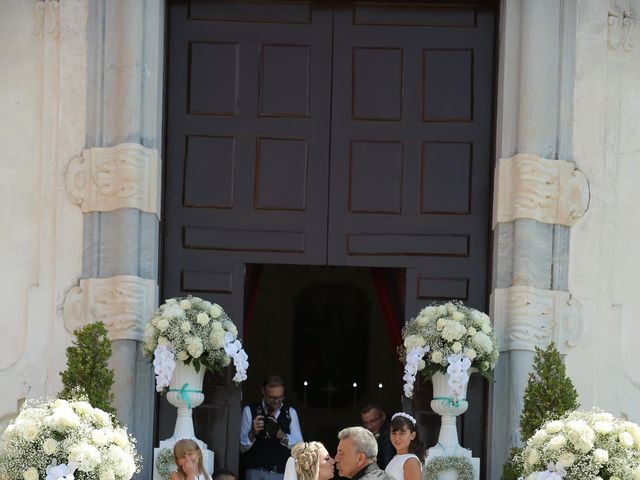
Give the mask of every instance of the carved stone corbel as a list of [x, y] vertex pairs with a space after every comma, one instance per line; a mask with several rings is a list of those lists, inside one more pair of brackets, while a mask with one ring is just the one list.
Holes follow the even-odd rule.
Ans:
[[143, 328], [155, 307], [158, 289], [156, 281], [129, 275], [123, 275], [107, 278], [86, 278], [80, 280], [79, 286], [73, 287], [68, 291], [64, 302], [63, 315], [66, 328], [69, 332], [93, 322], [102, 321], [108, 330], [111, 340], [128, 339], [142, 341], [143, 337]]
[[80, 206], [83, 212], [110, 211], [122, 208], [134, 208], [159, 215], [159, 189], [158, 182], [159, 162], [157, 150], [148, 148], [132, 143], [124, 143], [113, 147], [84, 149], [82, 154], [71, 159], [67, 168], [66, 179], [67, 192], [72, 202]]
[[615, 50], [622, 46], [625, 51], [629, 51], [633, 48], [630, 39], [630, 35], [633, 29], [635, 21], [635, 17], [634, 12], [631, 7], [630, 0], [610, 0], [611, 5], [608, 14], [608, 46], [610, 50]]
[[524, 218], [532, 219], [545, 223], [571, 226], [574, 222], [586, 212], [589, 202], [589, 188], [586, 176], [569, 161], [545, 159], [532, 154], [518, 154], [510, 158], [499, 160], [496, 170], [494, 197], [494, 225]]
[[570, 292], [555, 290], [545, 290], [523, 286], [514, 286], [503, 289], [496, 289], [491, 296], [491, 315], [498, 338], [500, 351], [521, 350], [535, 351], [535, 347], [545, 348], [552, 340], [562, 354], [566, 354], [569, 347], [577, 345], [581, 339], [583, 330], [582, 308], [579, 302], [571, 297]]

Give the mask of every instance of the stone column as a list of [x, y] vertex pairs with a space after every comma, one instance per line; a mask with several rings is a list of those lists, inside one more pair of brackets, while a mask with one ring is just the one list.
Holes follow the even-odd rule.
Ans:
[[164, 4], [163, 0], [89, 0], [89, 75], [86, 149], [69, 163], [67, 182], [68, 193], [84, 212], [84, 244], [82, 278], [79, 285], [70, 291], [65, 302], [65, 321], [70, 329], [97, 319], [105, 322], [113, 342], [112, 368], [115, 372], [115, 405], [120, 419], [138, 440], [138, 448], [144, 459], [142, 478], [151, 478], [154, 408], [154, 380], [151, 366], [141, 353], [142, 327], [158, 300], [158, 261], [160, 198], [160, 158], [162, 111]]
[[493, 289], [491, 301], [492, 316], [500, 341], [501, 357], [495, 373], [490, 424], [491, 457], [488, 478], [498, 479], [511, 447], [520, 446], [519, 425], [523, 395], [536, 346], [543, 347], [554, 340], [563, 353], [579, 339], [580, 319], [567, 287], [567, 274], [570, 225], [585, 212], [588, 205], [588, 187], [586, 179], [571, 162], [571, 129], [573, 69], [576, 17], [576, 0], [507, 0], [501, 4], [500, 52], [497, 133], [497, 156], [494, 192], [494, 236]]

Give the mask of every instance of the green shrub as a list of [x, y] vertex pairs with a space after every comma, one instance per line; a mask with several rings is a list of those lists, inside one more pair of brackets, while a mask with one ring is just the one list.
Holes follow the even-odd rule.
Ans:
[[544, 351], [536, 347], [536, 353], [534, 359], [533, 372], [530, 372], [528, 381], [523, 400], [523, 409], [520, 419], [520, 432], [522, 442], [528, 440], [545, 421], [562, 416], [566, 412], [577, 409], [579, 406], [577, 393], [571, 380], [566, 374], [566, 369], [559, 352], [552, 341]]
[[[529, 373], [528, 381], [523, 398], [523, 409], [520, 419], [520, 432], [522, 442], [526, 442], [545, 421], [562, 416], [565, 412], [577, 409], [579, 406], [577, 393], [571, 380], [566, 374], [566, 369], [559, 352], [552, 341], [544, 351], [537, 346], [533, 364], [533, 371]], [[513, 448], [509, 456], [510, 460], [503, 465], [501, 480], [516, 480], [522, 476], [522, 466], [513, 458], [521, 452], [521, 448]]]
[[71, 346], [67, 348], [67, 369], [61, 373], [63, 388], [59, 395], [59, 398], [72, 399], [84, 394], [92, 406], [99, 408], [115, 415], [115, 409], [111, 406], [114, 398], [111, 388], [114, 382], [114, 371], [108, 368], [108, 362], [112, 353], [112, 347], [105, 327], [102, 322], [96, 322], [85, 326], [73, 332], [76, 338]]

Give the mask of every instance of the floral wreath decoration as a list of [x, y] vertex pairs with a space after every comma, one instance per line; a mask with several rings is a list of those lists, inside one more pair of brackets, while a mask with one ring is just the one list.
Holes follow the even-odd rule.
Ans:
[[156, 467], [158, 472], [160, 476], [163, 480], [169, 480], [172, 469], [172, 467], [175, 467], [174, 458], [172, 450], [168, 448], [163, 448], [160, 452], [157, 457], [156, 462]]
[[473, 480], [474, 476], [473, 467], [471, 463], [467, 457], [457, 456], [438, 456], [429, 461], [425, 467], [424, 480], [438, 480], [439, 473], [444, 471], [451, 470], [456, 471], [458, 480]]

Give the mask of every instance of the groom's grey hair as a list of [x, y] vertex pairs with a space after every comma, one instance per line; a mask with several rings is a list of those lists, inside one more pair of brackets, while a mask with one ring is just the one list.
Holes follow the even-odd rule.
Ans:
[[376, 439], [372, 432], [363, 427], [357, 426], [355, 427], [349, 427], [341, 430], [338, 435], [338, 439], [341, 440], [349, 438], [353, 441], [354, 447], [356, 453], [363, 453], [368, 460], [376, 461], [378, 451], [378, 447]]

